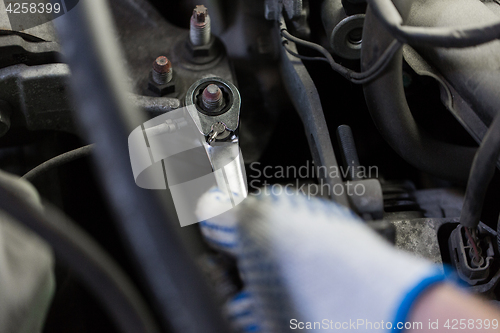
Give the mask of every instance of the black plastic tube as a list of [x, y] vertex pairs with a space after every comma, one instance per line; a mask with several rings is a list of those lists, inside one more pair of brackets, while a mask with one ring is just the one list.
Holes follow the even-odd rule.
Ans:
[[141, 125], [146, 119], [144, 114], [128, 102], [125, 94], [129, 89], [127, 85], [126, 67], [115, 35], [107, 0], [86, 0], [79, 2], [76, 7], [55, 21], [62, 45], [63, 53], [72, 73], [70, 82], [76, 107], [76, 115], [80, 126], [88, 141], [96, 143], [93, 155], [101, 181], [117, 217], [117, 226], [126, 240], [152, 306], [161, 320], [162, 328], [166, 331], [189, 333], [200, 332], [213, 333], [230, 332], [208, 285], [179, 235], [180, 226], [176, 220], [173, 204], [168, 210], [158, 191], [140, 189], [135, 183], [128, 151], [128, 137], [132, 130]]
[[31, 182], [44, 173], [50, 170], [57, 168], [62, 165], [66, 164], [73, 161], [90, 155], [93, 149], [93, 145], [87, 145], [64, 153], [57, 156], [48, 160], [34, 168], [21, 177]]
[[6, 182], [4, 178], [0, 176], [0, 210], [6, 213], [16, 221], [32, 230], [48, 242], [57, 256], [70, 268], [78, 274], [78, 276], [103, 304], [119, 329], [123, 332], [134, 333], [159, 333], [158, 328], [145, 301], [127, 276], [111, 257], [89, 236], [72, 221], [54, 208], [47, 204], [44, 205], [44, 213], [18, 196]]
[[[377, 78], [363, 86], [365, 98], [369, 111], [376, 126], [384, 138], [395, 151], [409, 163], [421, 170], [444, 179], [463, 182], [467, 180], [475, 153], [477, 149], [449, 144], [436, 140], [430, 136], [418, 126], [410, 110], [405, 97], [402, 79], [402, 50], [396, 53], [391, 62]], [[368, 68], [379, 58], [380, 54], [394, 39], [373, 14], [370, 5], [367, 10], [363, 32], [363, 46], [361, 54], [361, 65], [364, 70]]]
[[460, 218], [460, 223], [464, 226], [470, 228], [476, 228], [479, 224], [485, 196], [490, 182], [494, 175], [500, 154], [500, 115], [497, 115], [486, 133], [475, 157], [470, 174]]

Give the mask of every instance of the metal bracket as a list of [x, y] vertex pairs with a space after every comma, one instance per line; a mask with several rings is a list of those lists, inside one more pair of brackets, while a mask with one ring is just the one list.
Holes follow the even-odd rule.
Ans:
[[[299, 114], [303, 123], [315, 165], [323, 167], [327, 170], [332, 170], [332, 168], [339, 168], [334, 152], [331, 139], [323, 112], [318, 92], [307, 70], [301, 60], [288, 54], [283, 47], [279, 49], [281, 58], [280, 64], [284, 84], [292, 102]], [[338, 173], [332, 176], [331, 172], [322, 172], [319, 181], [329, 185], [331, 189], [340, 188], [344, 189], [343, 181]], [[350, 207], [346, 191], [338, 191], [330, 190], [330, 196], [332, 199], [346, 207]], [[297, 52], [295, 44], [288, 40], [288, 46], [292, 51]], [[286, 25], [282, 16], [279, 23], [281, 29], [286, 29]]]

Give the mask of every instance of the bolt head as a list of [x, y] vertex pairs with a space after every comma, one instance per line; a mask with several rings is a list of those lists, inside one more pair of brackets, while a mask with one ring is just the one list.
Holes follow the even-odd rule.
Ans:
[[208, 15], [208, 9], [203, 5], [197, 5], [193, 11], [193, 15], [192, 18], [198, 23], [205, 23], [206, 19], [206, 18]]
[[168, 58], [164, 56], [159, 56], [153, 63], [153, 70], [157, 72], [158, 73], [167, 73], [171, 71], [172, 67], [172, 65]]

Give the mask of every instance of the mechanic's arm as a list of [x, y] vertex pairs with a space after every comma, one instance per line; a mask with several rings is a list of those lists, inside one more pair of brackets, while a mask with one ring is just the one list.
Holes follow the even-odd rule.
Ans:
[[[460, 323], [460, 319], [465, 321], [467, 328], [461, 331], [474, 332], [479, 332], [498, 331], [500, 328], [500, 310], [483, 300], [475, 296], [465, 293], [451, 285], [447, 284], [442, 284], [435, 287], [425, 293], [417, 300], [410, 314], [409, 322], [435, 323], [438, 320], [440, 330], [432, 329], [424, 325], [422, 329], [413, 329], [407, 330], [407, 333], [425, 332], [449, 331], [442, 326], [449, 320], [451, 322], [454, 318]], [[497, 320], [497, 325], [492, 325], [493, 319]], [[487, 322], [489, 328], [485, 327]], [[461, 325], [457, 324], [457, 329]]]

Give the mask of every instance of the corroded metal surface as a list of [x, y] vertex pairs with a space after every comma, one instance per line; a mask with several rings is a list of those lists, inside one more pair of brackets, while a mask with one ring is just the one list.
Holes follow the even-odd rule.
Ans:
[[438, 242], [436, 223], [434, 219], [411, 219], [407, 220], [394, 221], [392, 222], [396, 229], [396, 247], [414, 254], [420, 257], [428, 259], [436, 263], [442, 263], [441, 253]]

